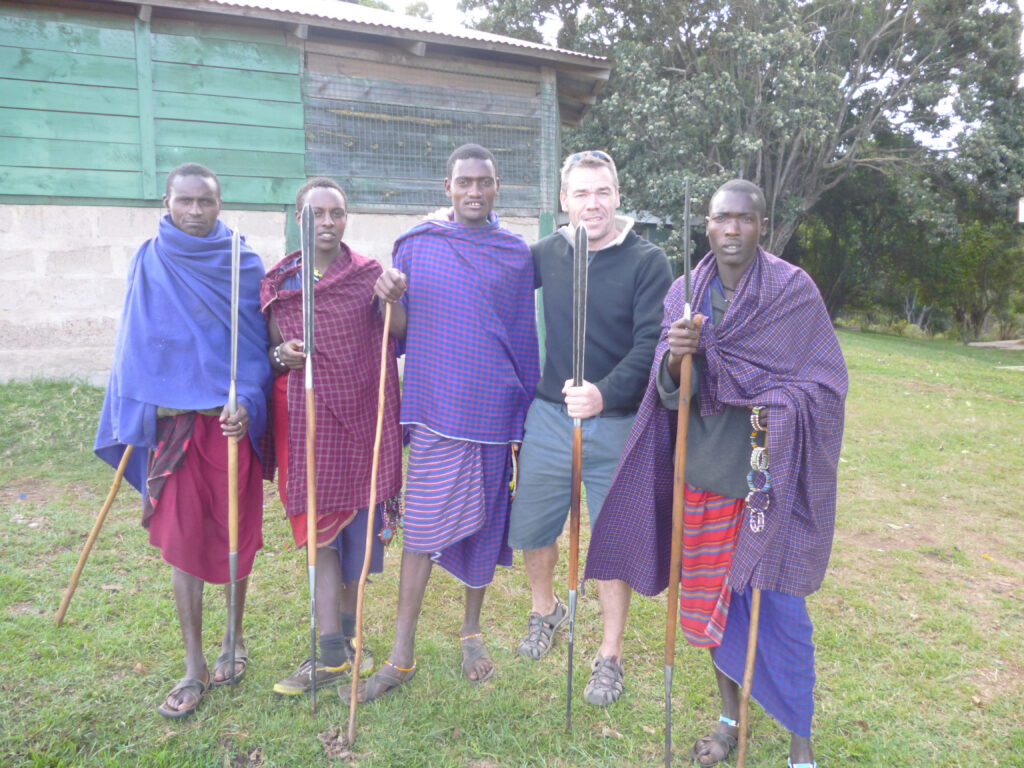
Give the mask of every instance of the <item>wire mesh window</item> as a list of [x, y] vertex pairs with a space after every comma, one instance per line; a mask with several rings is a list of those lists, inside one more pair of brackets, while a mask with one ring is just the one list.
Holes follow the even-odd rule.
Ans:
[[542, 208], [541, 149], [544, 136], [543, 101], [539, 98], [411, 85], [306, 72], [306, 170], [309, 175], [324, 175], [337, 179], [347, 190], [353, 210], [417, 212], [447, 204], [442, 185], [447, 158], [456, 147], [468, 142], [479, 143], [494, 152], [502, 182], [498, 205], [504, 214], [537, 215]]

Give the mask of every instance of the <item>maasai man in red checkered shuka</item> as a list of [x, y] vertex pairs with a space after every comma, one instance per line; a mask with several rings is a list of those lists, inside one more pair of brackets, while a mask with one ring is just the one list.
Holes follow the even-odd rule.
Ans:
[[[372, 287], [383, 270], [378, 262], [354, 252], [342, 241], [348, 217], [345, 192], [334, 180], [319, 176], [306, 182], [296, 194], [296, 218], [307, 203], [314, 213], [314, 322], [313, 387], [316, 413], [315, 444], [317, 519], [317, 612], [320, 646], [314, 675], [310, 675], [313, 659], [303, 660], [294, 673], [275, 684], [274, 692], [291, 697], [348, 678], [353, 657], [358, 585], [363, 566], [367, 524], [381, 531], [387, 513], [396, 511], [401, 484], [401, 431], [398, 421], [400, 393], [394, 340], [390, 340], [385, 380], [385, 397], [376, 499], [369, 500], [383, 321]], [[265, 467], [271, 480], [276, 457], [278, 486], [298, 552], [306, 547], [306, 436], [301, 268], [301, 253], [290, 253], [271, 269], [261, 286], [261, 306], [267, 318], [271, 346], [267, 355], [275, 372], [272, 445], [265, 451]], [[383, 541], [374, 535], [369, 572], [383, 571]], [[373, 666], [372, 656], [364, 652], [361, 665], [364, 671]]]

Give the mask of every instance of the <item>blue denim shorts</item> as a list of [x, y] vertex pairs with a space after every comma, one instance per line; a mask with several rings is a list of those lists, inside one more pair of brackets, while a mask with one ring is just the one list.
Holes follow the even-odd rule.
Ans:
[[[558, 539], [565, 525], [570, 506], [573, 421], [568, 415], [565, 406], [536, 398], [531, 405], [525, 423], [523, 443], [518, 456], [518, 475], [515, 498], [511, 509], [508, 540], [513, 549], [534, 549], [552, 544]], [[582, 420], [582, 476], [591, 527], [596, 521], [636, 414], [622, 416], [599, 416]]]

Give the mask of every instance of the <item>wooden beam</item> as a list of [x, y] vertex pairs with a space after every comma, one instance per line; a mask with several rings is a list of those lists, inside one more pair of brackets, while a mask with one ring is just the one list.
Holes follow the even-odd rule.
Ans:
[[140, 5], [137, 13], [137, 17], [140, 21], [148, 23], [150, 21], [152, 12], [152, 7], [148, 5]]
[[426, 53], [426, 43], [422, 41], [404, 40], [399, 40], [397, 46], [414, 56], [423, 57]]
[[[145, 198], [161, 198], [156, 175], [155, 132], [151, 43], [149, 16], [150, 6], [143, 6], [134, 24], [139, 124], [139, 134], [142, 176], [141, 181], [142, 193]], [[142, 18], [145, 9], [146, 18]]]

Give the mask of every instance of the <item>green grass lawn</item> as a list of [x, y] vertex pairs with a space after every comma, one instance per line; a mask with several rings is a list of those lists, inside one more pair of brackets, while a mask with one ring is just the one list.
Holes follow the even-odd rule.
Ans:
[[[821, 768], [853, 766], [1024, 766], [1024, 525], [1021, 496], [1024, 475], [1024, 371], [1001, 367], [1024, 365], [1024, 353], [846, 332], [840, 335], [851, 373], [846, 432], [841, 461], [837, 534], [826, 584], [808, 600], [817, 646], [815, 744]], [[307, 700], [280, 700], [271, 693], [273, 682], [292, 672], [308, 648], [308, 599], [303, 555], [295, 552], [274, 486], [266, 485], [265, 544], [253, 572], [245, 628], [252, 664], [238, 690], [213, 689], [192, 718], [168, 722], [154, 711], [183, 670], [182, 649], [166, 566], [141, 529], [139, 497], [126, 484], [109, 515], [61, 629], [52, 622], [64, 588], [112, 479], [112, 471], [92, 456], [91, 447], [102, 391], [68, 383], [34, 382], [0, 387], [0, 766], [340, 766], [326, 755], [318, 734], [346, 726], [348, 711], [331, 688], [321, 691], [318, 712], [311, 716]], [[450, 576], [435, 568], [418, 633], [419, 674], [406, 689], [358, 710], [355, 766], [656, 766], [663, 760], [663, 649], [666, 600], [634, 597], [626, 639], [626, 692], [612, 707], [598, 711], [580, 698], [602, 629], [595, 596], [589, 591], [578, 608], [572, 734], [565, 731], [566, 638], [540, 663], [515, 657], [530, 601], [519, 556], [514, 569], [499, 571], [485, 606], [486, 638], [498, 668], [492, 681], [472, 687], [461, 676], [458, 643], [462, 590]], [[708, 654], [679, 642], [676, 655], [674, 697], [674, 765], [689, 765], [688, 749], [719, 714]], [[398, 547], [367, 594], [366, 643], [382, 660], [390, 646], [397, 595]], [[782, 768], [789, 739], [772, 719], [753, 704], [749, 768]], [[208, 589], [204, 635], [210, 661], [216, 654], [226, 612], [220, 590]]]

